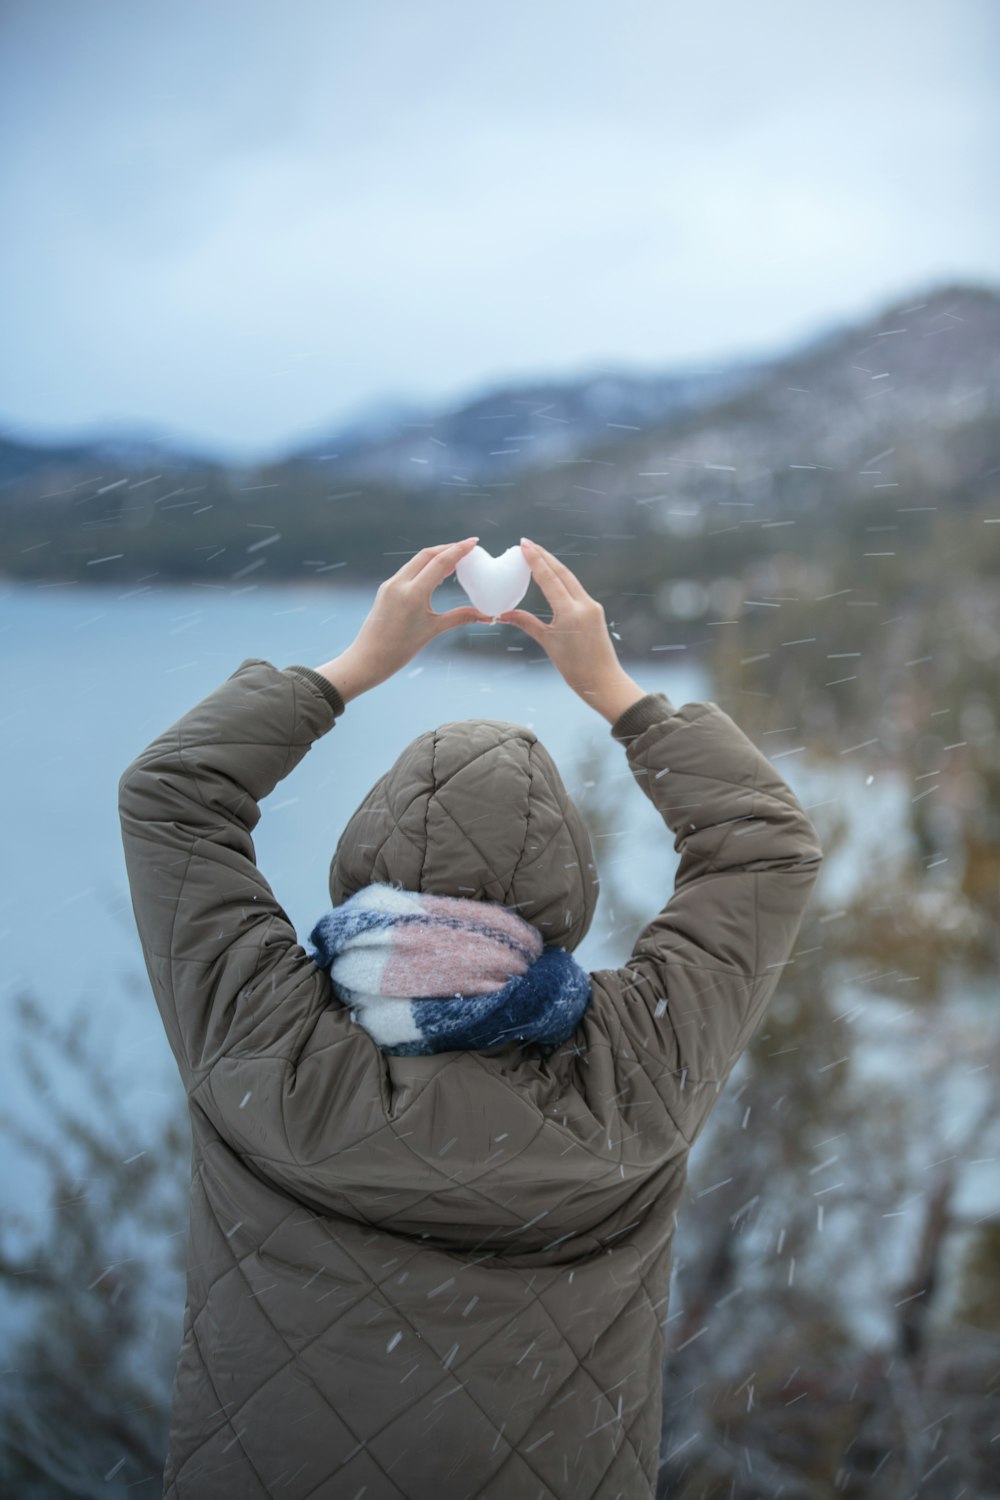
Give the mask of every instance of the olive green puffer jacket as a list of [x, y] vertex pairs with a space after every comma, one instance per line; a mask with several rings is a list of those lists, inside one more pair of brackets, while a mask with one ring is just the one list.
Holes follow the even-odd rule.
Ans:
[[[823, 858], [815, 829], [790, 787], [733, 720], [712, 701], [674, 707], [662, 692], [642, 696], [610, 728], [638, 788], [660, 813], [681, 858], [672, 895], [639, 934], [627, 965], [591, 972], [592, 1000], [574, 1037], [547, 1059], [517, 1043], [485, 1051], [387, 1057], [333, 996], [329, 974], [312, 963], [256, 861], [252, 835], [263, 801], [345, 711], [339, 692], [315, 671], [251, 658], [137, 756], [119, 778], [120, 819], [132, 903], [150, 983], [188, 1097], [193, 1143], [186, 1305], [163, 1490], [173, 1500], [643, 1500], [655, 1495], [663, 1396], [661, 1372], [673, 1233], [691, 1147], [766, 1010], [790, 955]], [[590, 839], [552, 761], [530, 728], [498, 720], [459, 720], [420, 735], [372, 789], [343, 832], [329, 874], [334, 904], [372, 880], [514, 904], [553, 943], [572, 949], [588, 929], [599, 888]]]

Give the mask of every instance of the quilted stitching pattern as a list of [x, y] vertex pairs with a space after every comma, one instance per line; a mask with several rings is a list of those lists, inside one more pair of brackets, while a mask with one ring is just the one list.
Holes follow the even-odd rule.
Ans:
[[[119, 781], [122, 832], [133, 905], [153, 992], [190, 1099], [194, 1149], [185, 1330], [177, 1366], [165, 1495], [183, 1500], [653, 1500], [662, 1412], [661, 1373], [673, 1232], [690, 1147], [763, 1012], [791, 950], [821, 855], [813, 828], [776, 770], [714, 703], [673, 710], [656, 694], [629, 710], [628, 766], [673, 833], [681, 861], [673, 896], [639, 935], [627, 966], [592, 974], [592, 1002], [573, 1041], [544, 1062], [531, 1049], [386, 1059], [333, 999], [256, 864], [251, 836], [263, 800], [334, 722], [330, 700], [306, 677], [253, 658], [137, 757]], [[504, 726], [491, 723], [485, 739], [461, 754], [461, 722], [422, 738], [413, 777], [400, 772], [392, 815], [369, 794], [376, 861], [413, 860], [412, 876], [445, 857], [482, 886], [545, 908], [554, 868], [551, 831], [562, 823], [580, 895], [590, 863], [540, 744], [510, 757], [486, 807], [478, 773], [504, 742]]]
[[[615, 1326], [614, 1320], [600, 1319], [600, 1308], [585, 1308], [590, 1338], [589, 1350], [575, 1347], [567, 1331], [557, 1325], [542, 1296], [535, 1292], [523, 1273], [519, 1273], [532, 1305], [538, 1308], [554, 1337], [555, 1345], [549, 1352], [550, 1361], [555, 1358], [556, 1351], [568, 1353], [571, 1364], [569, 1372], [552, 1393], [552, 1406], [559, 1405], [558, 1398], [567, 1399], [564, 1387], [579, 1376], [589, 1384], [595, 1394], [592, 1400], [605, 1404], [599, 1415], [593, 1406], [587, 1408], [587, 1426], [581, 1429], [581, 1440], [602, 1430], [603, 1423], [610, 1425], [621, 1420], [622, 1415], [587, 1365], [586, 1360], [594, 1355], [599, 1344]], [[332, 1318], [310, 1338], [293, 1348], [286, 1340], [282, 1362], [269, 1369], [267, 1377], [255, 1383], [246, 1398], [228, 1412], [207, 1442], [218, 1436], [220, 1431], [228, 1431], [239, 1441], [240, 1418], [247, 1403], [257, 1399], [266, 1385], [295, 1361], [305, 1369], [302, 1356], [317, 1342], [329, 1342], [337, 1324], [370, 1296], [367, 1290], [346, 1303], [338, 1306]], [[352, 1450], [363, 1443], [371, 1450], [372, 1443], [386, 1431], [411, 1415], [412, 1407], [443, 1399], [442, 1387], [449, 1391], [458, 1387], [458, 1377], [464, 1375], [467, 1367], [475, 1367], [476, 1350], [454, 1366], [452, 1372], [386, 1421], [384, 1425], [361, 1439], [354, 1432]], [[504, 1440], [493, 1479], [502, 1479], [506, 1465], [524, 1456], [523, 1448], [531, 1448], [531, 1434], [545, 1419], [545, 1414], [532, 1420], [529, 1412], [524, 1430], [518, 1432], [518, 1449], [512, 1449], [509, 1440]], [[246, 1272], [246, 1259], [254, 1255], [237, 1259], [232, 1249], [226, 1245], [232, 1263], [215, 1277], [208, 1289], [204, 1305], [194, 1317], [194, 1326], [197, 1334], [198, 1319], [220, 1282], [237, 1271], [244, 1277], [251, 1297], [258, 1297], [258, 1292]], [[433, 1319], [420, 1332], [398, 1303], [387, 1303], [391, 1308], [393, 1322], [407, 1324], [415, 1335], [429, 1343], [441, 1358], [443, 1341]], [[656, 1403], [657, 1391], [655, 1385], [652, 1393], [646, 1388], [641, 1388], [641, 1400], [630, 1424], [622, 1428], [623, 1440], [639, 1460], [632, 1437], [632, 1431], [642, 1423], [649, 1425], [647, 1408], [651, 1397]], [[521, 1306], [502, 1326], [489, 1330], [490, 1347], [502, 1349], [502, 1336], [524, 1316], [525, 1308]], [[648, 1297], [644, 1286], [640, 1283], [619, 1315], [623, 1317], [630, 1311], [637, 1298]], [[513, 1425], [509, 1420], [510, 1407], [502, 1400], [498, 1411], [508, 1413], [508, 1418], [491, 1429], [498, 1437], [503, 1428]], [[266, 1304], [262, 1297], [254, 1305], [259, 1316], [267, 1319]], [[341, 1250], [354, 1257], [341, 1233], [337, 1242]], [[329, 1226], [321, 1221], [313, 1221], [323, 1235], [330, 1235]], [[226, 1243], [226, 1235], [212, 1218], [222, 1243]], [[200, 1450], [195, 1450], [188, 1461], [197, 1464]], [[369, 1272], [359, 1263], [359, 1272], [367, 1279]], [[285, 1214], [285, 1221], [291, 1219], [295, 1213], [294, 1209]], [[484, 1412], [492, 1424], [496, 1422], [496, 1416]], [[592, 1492], [578, 1489], [574, 1492], [584, 1496]], [[419, 1259], [419, 1251], [413, 1251], [411, 1260]], [[318, 1390], [316, 1395], [325, 1400], [323, 1392]], [[658, 1422], [658, 1404], [653, 1410]], [[609, 1467], [615, 1456], [613, 1452], [608, 1461]], [[204, 1160], [198, 1169], [204, 1174]], [[540, 1395], [545, 1395], [547, 1389], [543, 1386]]]

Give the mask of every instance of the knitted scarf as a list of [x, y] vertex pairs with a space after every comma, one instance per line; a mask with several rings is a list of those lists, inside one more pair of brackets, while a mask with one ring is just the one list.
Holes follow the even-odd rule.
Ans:
[[335, 994], [385, 1053], [402, 1056], [491, 1047], [514, 1041], [538, 1044], [546, 1056], [572, 1035], [590, 1000], [590, 976], [561, 947], [545, 946], [539, 929], [500, 903], [411, 892], [391, 884], [372, 883], [320, 917], [309, 937], [316, 950], [309, 955], [322, 968], [329, 969]]

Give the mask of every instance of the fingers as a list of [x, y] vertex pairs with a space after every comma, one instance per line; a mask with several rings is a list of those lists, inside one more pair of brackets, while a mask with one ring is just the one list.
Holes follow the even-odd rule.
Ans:
[[439, 614], [435, 614], [434, 618], [438, 634], [461, 625], [477, 623], [491, 623], [491, 617], [480, 612], [473, 606], [461, 606]]
[[584, 592], [579, 582], [568, 568], [544, 548], [536, 543], [529, 547], [522, 546], [522, 551], [534, 577], [546, 598], [555, 611], [558, 604], [582, 599]]
[[419, 578], [434, 579], [434, 588], [453, 570], [458, 560], [473, 549], [479, 537], [470, 537], [458, 542], [438, 544], [421, 549], [396, 572], [395, 578], [402, 582], [411, 582]]

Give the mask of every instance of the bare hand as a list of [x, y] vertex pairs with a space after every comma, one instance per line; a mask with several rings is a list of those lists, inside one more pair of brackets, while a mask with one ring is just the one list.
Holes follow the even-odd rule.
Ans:
[[501, 621], [515, 624], [542, 646], [569, 686], [592, 706], [598, 707], [608, 688], [626, 676], [614, 648], [607, 625], [603, 604], [589, 595], [570, 569], [539, 544], [521, 541], [522, 552], [553, 613], [551, 624], [544, 623], [527, 610], [515, 609], [499, 615]]
[[429, 546], [420, 550], [378, 588], [373, 607], [352, 644], [341, 655], [320, 669], [339, 687], [345, 700], [382, 682], [408, 663], [430, 640], [459, 625], [490, 622], [490, 618], [473, 606], [461, 606], [439, 614], [431, 608], [431, 594], [454, 570], [458, 561], [474, 547], [478, 538], [470, 537], [461, 542]]

